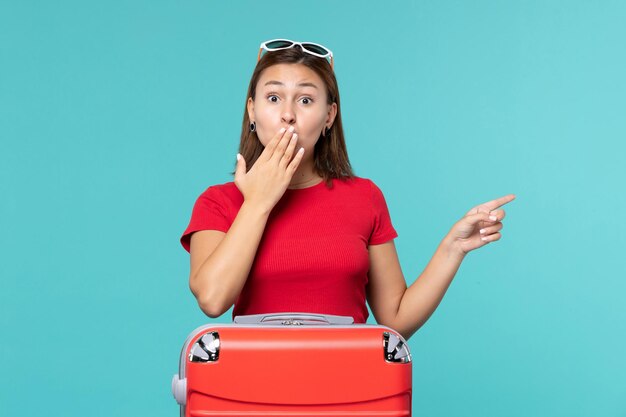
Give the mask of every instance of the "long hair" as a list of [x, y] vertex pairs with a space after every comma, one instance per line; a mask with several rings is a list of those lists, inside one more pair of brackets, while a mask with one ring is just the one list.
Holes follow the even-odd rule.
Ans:
[[258, 138], [256, 132], [250, 131], [250, 121], [247, 109], [248, 97], [255, 101], [256, 91], [256, 86], [264, 70], [274, 65], [281, 64], [299, 64], [304, 65], [314, 71], [323, 81], [327, 90], [327, 104], [337, 103], [337, 113], [331, 128], [325, 135], [323, 131], [314, 147], [314, 169], [318, 175], [324, 178], [327, 188], [332, 186], [332, 178], [344, 179], [353, 178], [354, 174], [349, 161], [343, 133], [338, 85], [333, 71], [329, 63], [326, 59], [314, 56], [302, 51], [298, 45], [288, 49], [266, 52], [256, 65], [249, 84], [244, 111], [240, 141], [239, 152], [245, 160], [248, 171], [252, 167], [265, 148]]

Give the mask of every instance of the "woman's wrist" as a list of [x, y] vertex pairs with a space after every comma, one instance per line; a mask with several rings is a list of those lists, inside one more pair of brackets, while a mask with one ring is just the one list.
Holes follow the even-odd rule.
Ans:
[[240, 211], [242, 210], [248, 213], [251, 213], [256, 216], [268, 218], [273, 208], [274, 207], [266, 207], [260, 204], [259, 204], [246, 200], [245, 199], [242, 205]]
[[442, 241], [441, 245], [444, 250], [448, 255], [450, 257], [456, 258], [462, 261], [467, 253], [462, 250], [461, 247], [460, 242], [449, 234], [447, 234]]

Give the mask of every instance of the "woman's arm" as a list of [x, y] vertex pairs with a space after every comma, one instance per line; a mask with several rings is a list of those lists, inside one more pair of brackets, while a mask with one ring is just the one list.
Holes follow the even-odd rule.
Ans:
[[194, 232], [191, 237], [190, 248], [190, 288], [203, 312], [212, 318], [219, 317], [233, 305], [240, 293], [248, 276], [270, 212], [244, 202], [233, 223], [227, 233], [211, 230]]
[[210, 317], [219, 317], [233, 305], [245, 284], [253, 262], [270, 213], [287, 188], [303, 156], [303, 150], [295, 152], [297, 137], [292, 128], [288, 130], [282, 128], [271, 140], [249, 171], [246, 170], [246, 161], [239, 154], [235, 175], [235, 184], [244, 197], [244, 201], [227, 233], [216, 231], [199, 231], [192, 234], [190, 245], [191, 262], [190, 275], [190, 288], [196, 298], [201, 309]]
[[370, 269], [368, 289], [368, 302], [378, 323], [388, 326], [396, 330], [407, 340], [424, 324], [433, 313], [441, 301], [454, 277], [464, 257], [451, 249], [448, 238], [444, 238], [425, 269], [419, 277], [411, 286], [407, 288], [398, 260], [395, 246], [393, 241], [380, 245], [370, 246]]
[[407, 340], [426, 322], [436, 309], [446, 292], [466, 254], [473, 250], [500, 239], [501, 221], [505, 216], [504, 210], [495, 210], [499, 207], [513, 200], [515, 196], [510, 195], [473, 207], [460, 221], [454, 225], [449, 233], [442, 241], [427, 266], [414, 283], [407, 289], [393, 241], [369, 247], [370, 265], [369, 281], [367, 291], [368, 302], [378, 323], [388, 326], [396, 330]]

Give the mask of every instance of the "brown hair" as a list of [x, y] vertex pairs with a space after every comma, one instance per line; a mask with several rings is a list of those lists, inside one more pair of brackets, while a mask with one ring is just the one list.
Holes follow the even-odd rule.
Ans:
[[274, 65], [281, 64], [299, 64], [304, 65], [314, 71], [323, 81], [326, 86], [328, 104], [337, 103], [337, 113], [331, 128], [325, 136], [323, 132], [315, 145], [314, 154], [314, 169], [319, 176], [323, 177], [328, 187], [332, 186], [331, 178], [337, 178], [342, 179], [354, 177], [347, 153], [342, 126], [338, 85], [332, 68], [327, 60], [304, 52], [298, 45], [291, 48], [265, 53], [255, 67], [249, 84], [244, 111], [239, 149], [240, 154], [244, 157], [248, 171], [251, 168], [263, 151], [264, 147], [258, 138], [256, 132], [250, 131], [250, 121], [247, 109], [247, 103], [248, 97], [255, 101], [256, 86], [264, 70]]

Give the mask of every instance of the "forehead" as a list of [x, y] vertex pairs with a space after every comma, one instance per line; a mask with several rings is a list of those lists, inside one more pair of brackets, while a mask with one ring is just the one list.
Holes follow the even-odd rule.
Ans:
[[294, 88], [300, 83], [306, 82], [315, 84], [320, 90], [325, 91], [325, 85], [321, 78], [316, 72], [304, 65], [300, 64], [277, 64], [265, 69], [261, 75], [257, 84], [256, 88], [263, 88], [268, 81], [277, 81], [283, 83], [285, 87]]

